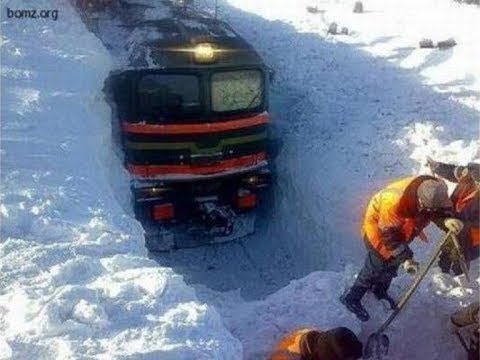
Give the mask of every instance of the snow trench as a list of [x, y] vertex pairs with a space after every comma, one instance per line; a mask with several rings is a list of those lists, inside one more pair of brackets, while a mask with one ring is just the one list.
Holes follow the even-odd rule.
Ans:
[[[221, 2], [220, 14], [257, 48], [277, 74], [272, 91], [272, 109], [277, 133], [284, 141], [276, 166], [278, 179], [271, 211], [261, 215], [256, 235], [238, 242], [159, 255], [147, 254], [143, 246], [142, 230], [128, 208], [128, 176], [113, 151], [110, 124], [110, 111], [100, 93], [113, 61], [98, 39], [88, 33], [67, 1], [8, 1], [5, 6], [61, 8], [58, 22], [6, 20], [2, 37], [2, 168], [0, 270], [0, 352], [13, 359], [93, 358], [156, 359], [255, 359], [265, 358], [281, 335], [298, 327], [311, 326], [323, 329], [347, 325], [364, 340], [390, 314], [385, 305], [366, 295], [365, 303], [373, 319], [364, 325], [337, 303], [339, 294], [351, 283], [365, 251], [357, 233], [362, 211], [368, 196], [392, 178], [425, 171], [421, 165], [428, 154], [446, 161], [466, 162], [478, 157], [476, 102], [460, 102], [425, 85], [422, 76], [355, 44], [364, 40], [360, 32], [347, 44], [325, 36], [327, 21], [305, 15], [305, 3], [280, 0], [275, 4], [248, 0]], [[459, 359], [463, 351], [447, 327], [450, 312], [478, 297], [478, 283], [463, 285], [460, 280], [433, 271], [390, 330], [392, 359]], [[392, 284], [392, 294], [399, 298], [412, 279], [403, 274]], [[433, 54], [429, 61], [431, 72], [444, 61]], [[415, 249], [420, 261], [425, 259], [431, 246]], [[389, 37], [379, 29], [373, 41], [387, 42]], [[462, 60], [452, 52], [451, 61]], [[324, 2], [333, 6], [348, 2]], [[439, 237], [432, 229], [431, 238]]]

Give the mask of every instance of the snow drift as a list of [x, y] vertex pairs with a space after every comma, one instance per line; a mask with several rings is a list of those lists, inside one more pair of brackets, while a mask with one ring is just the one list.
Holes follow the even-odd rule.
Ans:
[[146, 258], [142, 227], [118, 205], [108, 175], [116, 171], [118, 184], [127, 181], [127, 175], [120, 170], [122, 165], [111, 153], [110, 112], [102, 97], [102, 86], [111, 66], [109, 57], [99, 40], [87, 31], [68, 1], [6, 1], [3, 5], [12, 9], [59, 9], [58, 20], [44, 19], [2, 19], [2, 101], [1, 146], [2, 168], [0, 270], [0, 357], [19, 359], [113, 358], [212, 359], [241, 359], [241, 344], [226, 331], [218, 314], [213, 308], [198, 301], [193, 290], [185, 285], [180, 276]]

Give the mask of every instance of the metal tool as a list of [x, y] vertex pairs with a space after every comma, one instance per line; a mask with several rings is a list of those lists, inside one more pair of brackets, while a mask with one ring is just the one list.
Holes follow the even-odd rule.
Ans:
[[462, 249], [459, 244], [458, 239], [455, 234], [452, 234], [451, 237], [453, 243], [458, 254], [458, 261], [462, 270], [465, 275], [467, 282], [470, 283], [470, 279], [468, 267], [465, 258], [464, 253]]

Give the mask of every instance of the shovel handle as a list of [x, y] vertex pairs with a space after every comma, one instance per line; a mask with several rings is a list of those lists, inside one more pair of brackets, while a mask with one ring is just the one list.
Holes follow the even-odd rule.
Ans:
[[458, 330], [459, 329], [455, 330], [455, 334], [459, 340], [459, 342], [460, 342], [462, 346], [467, 352], [468, 354], [469, 349], [465, 341], [465, 340]]
[[465, 258], [464, 253], [459, 244], [458, 239], [453, 233], [451, 237], [455, 248], [458, 254], [458, 261], [462, 270], [465, 275], [467, 281], [470, 282], [470, 280], [468, 268]]
[[401, 299], [393, 313], [390, 316], [382, 325], [378, 330], [377, 333], [378, 334], [382, 333], [390, 324], [396, 317], [400, 312], [408, 301], [419, 285], [439, 255], [441, 251], [443, 246], [450, 238], [453, 234], [450, 230], [439, 243], [426, 266], [420, 271], [414, 281], [410, 287]]

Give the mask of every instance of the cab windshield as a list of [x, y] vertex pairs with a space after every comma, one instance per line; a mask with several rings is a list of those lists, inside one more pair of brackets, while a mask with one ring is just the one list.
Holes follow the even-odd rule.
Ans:
[[213, 74], [211, 78], [211, 104], [213, 112], [232, 112], [244, 110], [246, 111], [258, 108], [263, 102], [263, 84], [262, 73], [258, 70], [240, 70], [236, 71], [224, 71]]
[[145, 120], [162, 118], [172, 118], [189, 117], [199, 115], [201, 111], [199, 80], [197, 76], [193, 75], [167, 74], [150, 74], [142, 77], [138, 85], [138, 90], [139, 108]]

